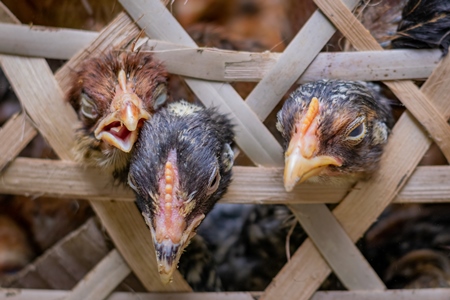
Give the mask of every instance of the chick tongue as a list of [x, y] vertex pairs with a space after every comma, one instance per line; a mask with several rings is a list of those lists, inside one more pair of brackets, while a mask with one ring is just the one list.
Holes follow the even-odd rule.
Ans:
[[[129, 136], [132, 133], [125, 127], [127, 126], [118, 125], [120, 126], [117, 126], [106, 128], [106, 130], [116, 137], [122, 140], [126, 140]], [[118, 122], [113, 122], [116, 123], [120, 123]]]

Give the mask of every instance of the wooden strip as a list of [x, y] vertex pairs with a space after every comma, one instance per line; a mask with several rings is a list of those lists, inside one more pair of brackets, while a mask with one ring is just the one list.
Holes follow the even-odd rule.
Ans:
[[[389, 142], [385, 150], [380, 169], [369, 182], [360, 182], [336, 208], [333, 213], [353, 241], [361, 237], [369, 227], [390, 203], [406, 181], [432, 142], [409, 113], [404, 113], [396, 124]], [[294, 297], [298, 299], [309, 299], [326, 277], [330, 274], [331, 270], [319, 253], [314, 247], [310, 239], [307, 239], [292, 257], [290, 261], [276, 277], [266, 290], [262, 299], [276, 299]], [[450, 117], [450, 108], [446, 97], [438, 97], [450, 94], [450, 77], [441, 75], [450, 73], [450, 57], [446, 56], [424, 85], [421, 90], [442, 112], [446, 117]]]
[[98, 169], [88, 168], [73, 162], [53, 160], [24, 158], [16, 158], [4, 172], [0, 178], [0, 193], [11, 194], [25, 194], [37, 196], [48, 196], [58, 198], [71, 198], [90, 199], [107, 201], [112, 200], [119, 201], [134, 201], [134, 196], [131, 190], [113, 184], [111, 178]]
[[[195, 300], [254, 300], [261, 293], [255, 292], [238, 292], [216, 293], [211, 292], [199, 293], [145, 293], [123, 292], [116, 292], [105, 299], [110, 300], [167, 300], [172, 299]], [[0, 288], [0, 300], [59, 300], [63, 299], [69, 292], [61, 290], [48, 290], [26, 289], [4, 289]]]
[[[277, 62], [253, 90], [247, 98], [246, 102], [263, 121], [275, 107], [281, 98], [297, 80], [336, 31], [334, 27], [318, 9], [310, 18], [291, 42], [285, 50]], [[354, 7], [360, 1], [354, 0], [344, 0], [349, 7]]]
[[51, 145], [53, 149], [62, 159], [71, 160], [73, 156], [71, 150], [74, 144], [74, 133], [73, 126], [78, 121], [75, 113], [68, 103], [63, 102], [63, 95], [47, 63], [44, 59], [36, 58], [27, 58], [4, 55], [0, 55], [0, 61], [3, 70], [27, 114], [32, 120], [36, 127], [44, 137]]
[[76, 300], [80, 299], [87, 300], [103, 300], [132, 272], [121, 256], [116, 250], [112, 250], [109, 254], [92, 269], [72, 290], [64, 299], [67, 300]]
[[19, 115], [15, 115], [8, 120], [0, 130], [0, 139], [1, 143], [0, 148], [0, 153], [3, 153], [0, 157], [0, 173], [23, 149], [32, 139], [36, 136], [37, 132], [27, 119], [25, 115], [21, 114]]
[[350, 290], [381, 290], [385, 289], [384, 284], [360, 252], [354, 245], [352, 241], [345, 232], [327, 207], [323, 205], [300, 204], [289, 205], [289, 207], [299, 221], [303, 228], [314, 243], [345, 287]]
[[431, 288], [429, 289], [411, 289], [397, 290], [375, 291], [349, 291], [351, 292], [343, 291], [316, 292], [310, 300], [421, 300], [425, 299], [442, 300], [450, 299], [450, 289], [446, 288]]
[[[398, 81], [394, 82], [384, 82], [394, 93], [425, 128], [439, 146], [447, 159], [450, 163], [450, 128], [446, 120], [439, 111], [424, 94], [420, 92], [417, 86], [412, 81]], [[382, 50], [382, 48], [366, 29], [345, 5], [342, 1], [328, 0], [313, 0], [319, 7], [352, 44], [357, 50]]]
[[[228, 114], [232, 122], [235, 126], [236, 135], [235, 139], [241, 150], [255, 163], [259, 165], [270, 166], [279, 166], [283, 165], [282, 148], [270, 132], [259, 120], [257, 115], [244, 103], [242, 99], [230, 85], [226, 83], [217, 83], [201, 81], [196, 79], [186, 79], [186, 82], [192, 90], [206, 106], [216, 106], [220, 112]], [[176, 20], [173, 16], [163, 5], [160, 1], [155, 1], [143, 0], [139, 1], [129, 0], [121, 0], [119, 1], [133, 18], [139, 26], [145, 30], [146, 34], [153, 38], [174, 42], [191, 47], [196, 47], [195, 43]], [[150, 15], [144, 12], [157, 12]]]
[[0, 21], [6, 23], [20, 24], [20, 22], [18, 18], [12, 13], [9, 10], [1, 1], [0, 4]]
[[[0, 193], [7, 194], [42, 196], [61, 198], [72, 198], [89, 199], [97, 201], [134, 201], [135, 197], [131, 189], [120, 185], [113, 185], [110, 179], [98, 169], [84, 167], [72, 162], [38, 159], [16, 158], [0, 177]], [[237, 166], [233, 167], [233, 180], [227, 192], [219, 202], [224, 203], [287, 204], [298, 204], [339, 203], [348, 192], [351, 187], [306, 183], [299, 185], [290, 193], [285, 192], [282, 181], [283, 168], [248, 167]], [[417, 168], [395, 199], [395, 203], [425, 203], [450, 202], [450, 166], [426, 166]]]
[[0, 47], [0, 52], [18, 55], [42, 57], [56, 59], [69, 59], [80, 50], [88, 46], [98, 35], [96, 32], [68, 29], [55, 28], [39, 26], [0, 24], [0, 40], [2, 40]]
[[324, 79], [360, 80], [367, 81], [371, 81], [405, 79], [420, 79], [427, 78], [436, 67], [442, 55], [439, 49], [429, 50], [405, 50], [367, 51], [320, 53], [301, 76], [297, 83], [304, 83]]
[[[450, 289], [446, 288], [431, 288], [429, 289], [412, 289], [396, 290], [374, 291], [317, 291], [310, 300], [403, 300], [421, 300], [425, 299], [442, 300], [448, 300], [450, 296]], [[211, 292], [199, 293], [143, 293], [121, 292], [116, 292], [105, 299], [110, 300], [163, 300], [172, 299], [195, 300], [251, 300], [258, 299], [260, 292], [238, 292], [216, 293]], [[70, 292], [62, 290], [10, 289], [0, 288], [0, 299], [11, 300], [59, 300], [64, 298]]]
[[[417, 79], [427, 78], [435, 67], [441, 56], [441, 52], [437, 49], [429, 50], [414, 50], [407, 49], [380, 51], [319, 53], [297, 82], [302, 83], [323, 79], [361, 80], [372, 81], [376, 80]], [[241, 81], [248, 81], [255, 82], [260, 81], [280, 57], [280, 53], [265, 52], [261, 53], [223, 50], [212, 48], [194, 48], [157, 40], [150, 40], [146, 38], [139, 47], [140, 51], [153, 53], [158, 59], [162, 60], [170, 73], [201, 79], [230, 82]], [[91, 41], [98, 37], [98, 32], [37, 26], [5, 24], [0, 24], [0, 53], [61, 59], [69, 59], [80, 50], [89, 45]]]
[[[68, 198], [87, 198], [99, 200], [134, 201], [134, 196], [130, 189], [112, 185], [109, 178], [96, 169], [84, 167], [71, 162], [18, 158], [11, 165], [2, 176], [0, 182], [0, 193], [40, 195]], [[246, 167], [235, 166], [233, 170], [233, 180], [226, 195], [220, 202], [227, 203], [251, 203], [270, 204], [293, 203], [337, 203], [347, 193], [348, 187], [339, 187], [305, 183], [296, 187], [290, 194], [284, 191], [282, 180], [282, 169]], [[404, 202], [420, 202], [431, 198], [443, 201], [450, 201], [450, 187], [446, 184], [450, 179], [450, 167], [419, 167], [398, 197]], [[427, 180], [425, 185], [421, 184], [422, 180]]]

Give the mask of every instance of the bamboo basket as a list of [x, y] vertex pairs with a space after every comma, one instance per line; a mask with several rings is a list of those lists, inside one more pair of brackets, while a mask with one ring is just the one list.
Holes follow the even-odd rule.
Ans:
[[[62, 198], [87, 198], [117, 247], [111, 252], [81, 281], [70, 291], [54, 290], [0, 289], [0, 299], [136, 299], [166, 299], [178, 296], [188, 299], [397, 299], [450, 299], [450, 289], [388, 290], [353, 243], [359, 239], [390, 203], [450, 202], [450, 166], [416, 167], [434, 139], [446, 157], [450, 160], [450, 128], [446, 121], [450, 116], [450, 105], [446, 97], [450, 94], [450, 55], [440, 60], [441, 52], [432, 50], [420, 51], [406, 50], [384, 51], [351, 12], [358, 0], [314, 0], [319, 8], [298, 33], [283, 53], [252, 53], [206, 49], [198, 50], [194, 42], [159, 0], [120, 0], [127, 13], [122, 13], [100, 33], [63, 29], [52, 31], [18, 24], [17, 20], [2, 4], [0, 11], [1, 25], [0, 63], [23, 107], [25, 112], [10, 119], [0, 130], [0, 180], [0, 193], [56, 196]], [[258, 167], [234, 166], [234, 180], [221, 203], [287, 204], [309, 236], [264, 292], [194, 293], [179, 273], [175, 274], [173, 283], [165, 286], [160, 282], [148, 229], [134, 204], [132, 191], [121, 187], [111, 187], [108, 178], [95, 169], [86, 168], [75, 163], [71, 151], [74, 139], [73, 123], [77, 121], [74, 111], [63, 99], [69, 87], [68, 75], [81, 61], [109, 47], [123, 44], [131, 36], [138, 36], [142, 28], [150, 38], [139, 40], [135, 46], [154, 53], [172, 73], [185, 76], [188, 85], [206, 106], [216, 106], [220, 111], [230, 115], [237, 131], [236, 141], [240, 148]], [[290, 193], [284, 191], [282, 181], [283, 160], [281, 146], [262, 123], [294, 82], [312, 81], [321, 78], [333, 78], [363, 80], [382, 80], [408, 109], [396, 124], [382, 160], [381, 168], [370, 181], [357, 183], [356, 187], [326, 187], [313, 184], [303, 184]], [[39, 131], [59, 156], [60, 160], [15, 158]], [[318, 53], [336, 31], [340, 31], [358, 51], [346, 53]], [[144, 294], [110, 293], [132, 271], [149, 292]], [[348, 291], [316, 292], [320, 285], [333, 270]], [[232, 81], [254, 81], [259, 83], [244, 101], [228, 83]], [[70, 59], [54, 76], [44, 58]], [[429, 78], [420, 89], [410, 81], [417, 78]], [[337, 203], [331, 212], [325, 203]], [[151, 17], [144, 12], [154, 12]]]

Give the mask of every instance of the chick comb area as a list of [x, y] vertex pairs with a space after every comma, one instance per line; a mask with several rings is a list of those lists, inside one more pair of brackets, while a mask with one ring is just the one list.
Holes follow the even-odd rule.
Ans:
[[318, 98], [314, 97], [313, 97], [309, 105], [308, 110], [301, 124], [300, 135], [304, 135], [310, 126], [312, 122], [318, 113], [319, 111], [319, 102]]
[[165, 221], [167, 226], [170, 226], [171, 222], [172, 210], [172, 202], [173, 196], [172, 198], [173, 186], [173, 179], [174, 173], [173, 166], [171, 162], [167, 162], [165, 166], [165, 217]]

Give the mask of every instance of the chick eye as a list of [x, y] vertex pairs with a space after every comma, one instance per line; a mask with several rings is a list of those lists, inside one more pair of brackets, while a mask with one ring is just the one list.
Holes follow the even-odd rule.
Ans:
[[82, 93], [81, 96], [81, 112], [85, 118], [93, 119], [97, 118], [98, 114], [96, 106], [93, 100], [88, 96], [84, 93]]
[[211, 176], [210, 176], [207, 193], [205, 194], [210, 195], [216, 191], [219, 185], [221, 177], [219, 172], [219, 168], [217, 167], [216, 167], [213, 172]]
[[364, 137], [366, 133], [365, 117], [358, 117], [357, 119], [352, 122], [349, 126], [346, 131], [346, 138], [344, 139], [354, 142], [360, 142]]
[[365, 127], [364, 123], [362, 123], [359, 125], [354, 129], [350, 132], [348, 136], [352, 138], [358, 138], [363, 132], [364, 134], [364, 127]]
[[167, 89], [165, 85], [166, 84], [159, 84], [155, 89], [154, 93], [153, 94], [153, 99], [155, 99], [153, 107], [156, 110], [162, 106], [166, 102], [167, 98]]

